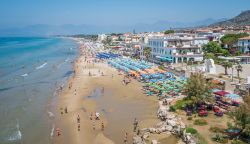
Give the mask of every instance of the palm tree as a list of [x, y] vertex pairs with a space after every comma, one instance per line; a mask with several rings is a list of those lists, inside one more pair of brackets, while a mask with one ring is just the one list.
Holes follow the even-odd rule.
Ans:
[[238, 79], [240, 77], [239, 74], [239, 73], [243, 71], [243, 69], [242, 65], [239, 64], [236, 66], [237, 74]]
[[228, 75], [228, 71], [227, 73], [228, 68], [230, 68], [234, 65], [232, 63], [227, 61], [223, 61], [221, 64], [225, 69], [225, 75]]
[[151, 55], [151, 48], [150, 47], [146, 47], [143, 49], [143, 53], [147, 60], [149, 60], [149, 59]]

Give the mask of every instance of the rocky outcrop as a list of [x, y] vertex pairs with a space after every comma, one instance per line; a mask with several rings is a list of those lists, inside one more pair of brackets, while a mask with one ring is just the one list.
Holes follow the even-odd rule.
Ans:
[[133, 144], [146, 144], [146, 142], [139, 136], [134, 136], [133, 139]]
[[[184, 143], [189, 144], [196, 144], [196, 140], [195, 139], [190, 133], [186, 133], [185, 129], [186, 127], [185, 125], [177, 115], [171, 112], [169, 112], [169, 106], [171, 105], [163, 105], [163, 101], [159, 101], [159, 108], [157, 114], [158, 118], [162, 120], [162, 121], [157, 124], [156, 127], [152, 128], [145, 128], [141, 129], [142, 133], [143, 133], [142, 137], [143, 139], [147, 139], [148, 138], [150, 134], [159, 134], [165, 132], [169, 132], [173, 134], [177, 135], [181, 138]], [[136, 144], [140, 144], [138, 143], [133, 143]], [[169, 99], [168, 100], [169, 102]]]

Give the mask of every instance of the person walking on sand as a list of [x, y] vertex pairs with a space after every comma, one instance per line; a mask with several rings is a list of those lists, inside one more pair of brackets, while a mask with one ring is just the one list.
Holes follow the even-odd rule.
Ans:
[[134, 130], [133, 130], [135, 133], [138, 125], [138, 121], [135, 117], [134, 121], [133, 126], [134, 124]]
[[61, 131], [60, 128], [57, 128], [56, 130], [57, 136], [60, 136], [61, 135]]
[[77, 123], [80, 123], [80, 116], [78, 114], [77, 119]]
[[100, 113], [96, 112], [95, 114], [95, 118], [96, 120], [100, 120]]
[[102, 121], [101, 126], [101, 130], [104, 131], [104, 123]]
[[137, 134], [139, 136], [141, 134], [139, 126], [138, 125]]
[[67, 110], [67, 105], [64, 110], [65, 114], [69, 112]]
[[93, 113], [91, 112], [90, 116], [90, 120], [93, 120]]
[[61, 114], [62, 116], [63, 112], [63, 108], [60, 108]]
[[80, 123], [78, 123], [78, 131], [80, 131]]
[[95, 129], [95, 119], [92, 123], [92, 127], [94, 131]]
[[128, 140], [127, 141], [128, 137], [128, 133], [126, 132], [125, 131], [124, 142], [126, 144], [127, 144]]

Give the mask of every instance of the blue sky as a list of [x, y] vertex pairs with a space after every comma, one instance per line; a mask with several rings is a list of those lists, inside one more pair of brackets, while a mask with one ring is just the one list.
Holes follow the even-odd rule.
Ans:
[[0, 0], [0, 28], [11, 27], [19, 27], [36, 24], [51, 24], [55, 25], [68, 24], [80, 24], [103, 25], [132, 25], [140, 23], [146, 23], [151, 24], [163, 20], [173, 21], [190, 22], [211, 18], [217, 19], [224, 18], [229, 18], [239, 14], [242, 10], [246, 10], [250, 9], [250, 0]]

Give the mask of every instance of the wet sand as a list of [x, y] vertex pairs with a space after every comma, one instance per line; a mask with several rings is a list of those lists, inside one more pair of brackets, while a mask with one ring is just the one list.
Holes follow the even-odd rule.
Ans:
[[[102, 144], [123, 143], [125, 132], [128, 132], [128, 143], [132, 143], [132, 136], [136, 133], [133, 133], [133, 121], [135, 117], [139, 120], [139, 128], [154, 126], [159, 121], [156, 116], [158, 105], [158, 100], [154, 97], [146, 97], [141, 89], [141, 84], [135, 80], [127, 85], [123, 85], [122, 82], [124, 75], [119, 75], [116, 69], [110, 67], [105, 63], [85, 63], [83, 54], [75, 63], [74, 67], [75, 71], [75, 75], [69, 80], [68, 85], [62, 90], [61, 94], [58, 98], [57, 110], [55, 123], [55, 127], [61, 129], [61, 136], [54, 136], [54, 143], [62, 144], [66, 144], [70, 143], [75, 144], [81, 143], [92, 144]], [[172, 137], [167, 138], [169, 134], [152, 136], [151, 137], [163, 141], [168, 141], [169, 144], [176, 143], [176, 139]], [[100, 112], [101, 116], [101, 120], [90, 120], [90, 113]], [[77, 129], [77, 115], [81, 117], [80, 125], [81, 127], [79, 132]], [[60, 114], [60, 108], [65, 108], [67, 106], [68, 114]], [[104, 122], [104, 131], [101, 130], [101, 123]], [[88, 76], [90, 71], [92, 76]], [[69, 85], [73, 85], [69, 90]], [[103, 71], [104, 76], [100, 75]], [[93, 125], [95, 126], [95, 130], [93, 130]]]

